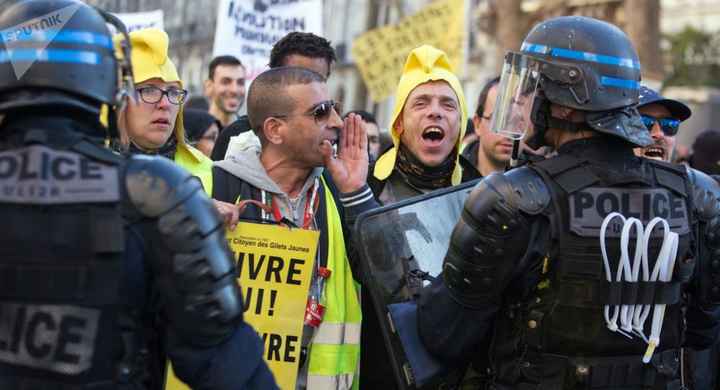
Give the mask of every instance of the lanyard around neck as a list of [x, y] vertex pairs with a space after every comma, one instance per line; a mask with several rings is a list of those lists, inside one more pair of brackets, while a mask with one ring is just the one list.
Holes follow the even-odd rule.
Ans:
[[[301, 228], [308, 229], [312, 223], [315, 212], [317, 209], [319, 201], [319, 197], [317, 196], [319, 187], [319, 181], [316, 177], [312, 186], [308, 190], [306, 196], [306, 201], [303, 216], [303, 220]], [[262, 189], [261, 194], [263, 203], [269, 206], [272, 210], [272, 216], [276, 222], [280, 223], [283, 221], [283, 217], [279, 207], [278, 202], [274, 200], [275, 195], [271, 194]], [[263, 209], [262, 214], [263, 219], [270, 219], [270, 214]]]

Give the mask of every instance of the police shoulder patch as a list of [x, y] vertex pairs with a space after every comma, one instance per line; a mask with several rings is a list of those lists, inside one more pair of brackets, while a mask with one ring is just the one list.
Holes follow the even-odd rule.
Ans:
[[0, 152], [0, 203], [45, 204], [92, 203], [113, 202], [120, 200], [119, 171], [117, 166], [104, 164], [77, 153], [56, 150], [42, 145], [33, 145], [23, 148]]
[[[671, 230], [679, 234], [686, 234], [690, 231], [689, 226], [687, 204], [682, 196], [663, 188], [649, 188], [641, 189], [588, 187], [573, 194], [568, 197], [570, 226], [571, 231], [581, 236], [588, 237], [599, 237], [602, 223], [606, 216], [613, 212], [619, 212], [624, 216], [638, 218], [645, 224], [655, 217], [659, 217], [667, 220]], [[610, 237], [619, 237], [623, 226], [622, 222], [618, 219], [614, 219], [610, 223], [606, 234]], [[661, 234], [661, 230], [655, 230], [654, 234]]]

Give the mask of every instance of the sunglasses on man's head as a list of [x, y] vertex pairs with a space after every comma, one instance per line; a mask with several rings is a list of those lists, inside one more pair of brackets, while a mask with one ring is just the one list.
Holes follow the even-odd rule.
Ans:
[[648, 131], [652, 131], [652, 128], [657, 121], [663, 133], [667, 136], [673, 136], [677, 134], [679, 127], [681, 121], [676, 119], [670, 118], [656, 118], [651, 116], [645, 115], [641, 115], [642, 120]]

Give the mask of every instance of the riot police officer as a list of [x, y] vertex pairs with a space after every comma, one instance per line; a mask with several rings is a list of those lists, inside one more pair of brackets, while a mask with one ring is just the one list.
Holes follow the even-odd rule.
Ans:
[[[101, 104], [118, 105], [124, 93], [134, 93], [129, 62], [117, 63], [106, 19], [123, 29], [119, 20], [75, 0], [38, 0], [18, 2], [0, 13], [0, 32], [4, 41], [0, 51], [0, 211], [5, 228], [0, 240], [0, 389], [161, 389], [167, 353], [178, 375], [192, 387], [206, 389], [275, 388], [272, 377], [261, 357], [262, 344], [253, 330], [242, 321], [242, 306], [234, 265], [227, 250], [221, 222], [198, 180], [166, 159], [137, 156], [123, 159], [101, 146], [107, 130], [98, 122]], [[127, 46], [124, 58], [130, 58]]]
[[686, 172], [685, 168], [633, 156], [633, 147], [648, 145], [651, 141], [637, 111], [640, 66], [635, 49], [622, 31], [611, 24], [585, 17], [560, 17], [540, 23], [526, 37], [520, 51], [506, 55], [492, 129], [515, 138], [524, 137], [530, 146], [552, 145], [558, 156], [485, 178], [470, 195], [452, 235], [440, 278], [422, 292], [418, 310], [420, 338], [431, 353], [446, 361], [472, 359], [488, 352], [475, 348], [487, 333], [492, 339], [490, 355], [494, 371], [494, 387], [498, 389], [680, 389], [683, 385], [680, 367], [681, 347], [702, 348], [710, 345], [720, 329], [720, 258], [718, 185], [700, 172]]

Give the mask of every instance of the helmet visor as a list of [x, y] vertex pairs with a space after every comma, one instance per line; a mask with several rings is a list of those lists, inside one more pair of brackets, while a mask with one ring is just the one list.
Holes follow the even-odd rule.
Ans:
[[532, 124], [530, 117], [540, 75], [539, 70], [540, 63], [531, 57], [518, 53], [510, 52], [506, 55], [498, 90], [498, 94], [491, 123], [491, 131], [514, 140], [522, 139], [531, 129]]

